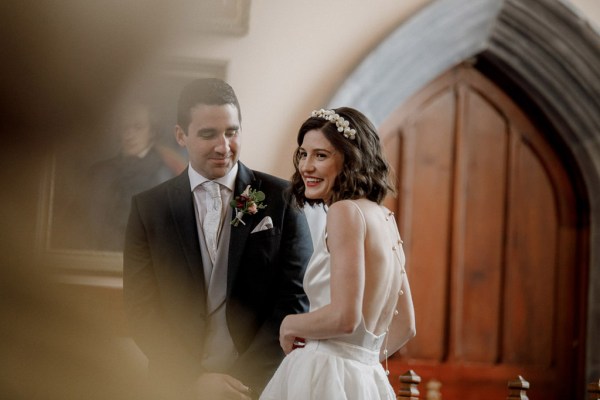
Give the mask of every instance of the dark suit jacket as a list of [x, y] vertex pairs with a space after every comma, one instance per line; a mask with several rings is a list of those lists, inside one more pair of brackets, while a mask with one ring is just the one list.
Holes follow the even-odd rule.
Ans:
[[[203, 343], [207, 319], [203, 270], [194, 207], [187, 170], [179, 176], [133, 197], [126, 233], [124, 256], [124, 294], [125, 306], [134, 339], [149, 359], [151, 370], [160, 369], [164, 378], [167, 374], [183, 383], [193, 381], [203, 370], [201, 366]], [[240, 162], [233, 196], [239, 195], [248, 185], [265, 193], [265, 208], [252, 215], [244, 215], [244, 223], [231, 228], [227, 281], [227, 321], [239, 358], [229, 373], [254, 388], [255, 393], [259, 393], [284, 356], [278, 342], [280, 322], [285, 315], [307, 311], [308, 301], [302, 287], [302, 278], [312, 250], [309, 228], [303, 213], [293, 206], [287, 193], [288, 183], [282, 179], [249, 169]], [[273, 229], [250, 234], [254, 227], [267, 215], [273, 219]]]

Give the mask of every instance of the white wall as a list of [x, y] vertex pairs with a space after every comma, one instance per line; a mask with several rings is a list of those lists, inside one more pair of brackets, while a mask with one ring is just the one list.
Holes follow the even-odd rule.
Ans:
[[387, 0], [374, 3], [361, 0], [314, 0], [290, 1], [251, 0], [249, 33], [242, 37], [192, 37], [177, 50], [177, 55], [228, 61], [227, 79], [237, 92], [243, 112], [243, 147], [241, 159], [250, 166], [288, 179], [293, 171], [291, 157], [296, 147], [295, 138], [299, 126], [313, 109], [323, 107], [342, 81], [371, 49], [406, 18], [428, 0]]
[[[238, 94], [243, 112], [243, 149], [241, 159], [250, 166], [288, 179], [292, 172], [291, 156], [296, 146], [295, 137], [301, 123], [313, 109], [323, 107], [343, 80], [369, 51], [408, 17], [431, 0], [382, 0], [375, 2], [360, 0], [313, 0], [293, 1], [251, 0], [249, 33], [244, 36], [204, 36], [192, 33], [173, 51], [174, 55], [213, 60], [223, 60], [228, 62], [227, 78]], [[600, 26], [600, 0], [572, 0], [573, 6]]]
[[591, 22], [596, 28], [600, 33], [600, 0], [566, 0], [573, 5], [577, 12], [581, 13], [583, 17]]

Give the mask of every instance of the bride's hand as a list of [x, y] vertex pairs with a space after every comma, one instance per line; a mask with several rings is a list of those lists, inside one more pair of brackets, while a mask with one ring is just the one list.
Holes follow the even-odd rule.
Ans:
[[300, 347], [304, 347], [304, 339], [296, 337], [296, 335], [291, 332], [289, 328], [290, 323], [290, 319], [293, 318], [293, 315], [288, 315], [283, 319], [280, 329], [280, 345], [286, 355], [296, 348]]

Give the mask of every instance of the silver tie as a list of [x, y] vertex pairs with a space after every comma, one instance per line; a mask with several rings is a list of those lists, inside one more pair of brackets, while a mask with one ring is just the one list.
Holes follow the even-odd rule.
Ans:
[[218, 243], [218, 235], [220, 228], [221, 222], [222, 202], [219, 184], [212, 181], [206, 181], [203, 185], [211, 197], [207, 205], [207, 211], [202, 225], [206, 242], [210, 257], [214, 265], [216, 258]]

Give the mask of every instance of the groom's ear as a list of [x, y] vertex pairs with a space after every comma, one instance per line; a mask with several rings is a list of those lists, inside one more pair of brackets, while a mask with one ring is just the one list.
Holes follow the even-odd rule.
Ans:
[[186, 147], [187, 141], [187, 135], [185, 131], [181, 126], [177, 124], [175, 127], [174, 135], [177, 142], [181, 147]]

